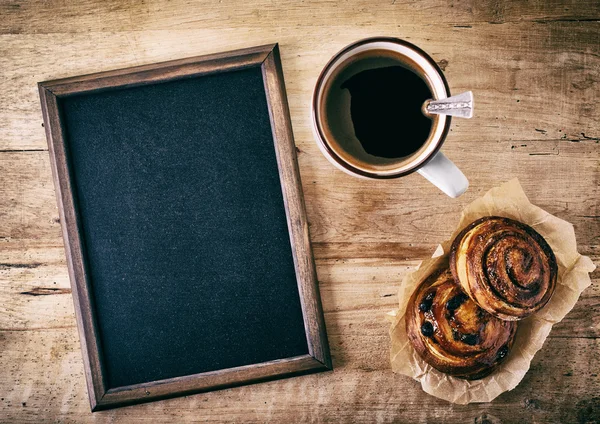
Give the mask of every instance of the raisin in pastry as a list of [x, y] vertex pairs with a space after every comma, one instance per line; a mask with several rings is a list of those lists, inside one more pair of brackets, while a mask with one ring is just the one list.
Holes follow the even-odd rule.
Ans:
[[409, 301], [406, 316], [406, 328], [409, 339], [418, 354], [429, 364], [440, 371], [458, 377], [471, 380], [481, 378], [487, 375], [506, 358], [512, 346], [517, 326], [515, 321], [504, 321], [489, 314], [470, 299], [455, 281], [449, 269], [445, 268], [436, 271], [425, 279], [417, 288]]

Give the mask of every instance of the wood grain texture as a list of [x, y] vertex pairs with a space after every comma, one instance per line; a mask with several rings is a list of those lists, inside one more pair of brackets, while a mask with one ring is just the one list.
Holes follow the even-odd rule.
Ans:
[[235, 69], [242, 69], [263, 63], [267, 57], [267, 50], [274, 48], [273, 44], [237, 50], [234, 57], [231, 52], [218, 53], [163, 62], [84, 75], [49, 81], [40, 84], [55, 96], [87, 93], [115, 87], [129, 87], [191, 76], [202, 75], [218, 72], [225, 72]]
[[[520, 386], [489, 404], [460, 406], [438, 400], [422, 392], [417, 383], [389, 371], [386, 312], [395, 307], [398, 282], [453, 231], [463, 206], [497, 184], [517, 176], [533, 203], [574, 224], [580, 250], [600, 266], [600, 113], [600, 3], [594, 0], [456, 1], [427, 0], [420, 2], [400, 0], [212, 2], [214, 1], [65, 1], [0, 2], [0, 145], [0, 314], [0, 422], [191, 422], [195, 421], [274, 422], [600, 422], [600, 345], [600, 270], [593, 272], [593, 283], [567, 317], [555, 327]], [[35, 82], [275, 42], [279, 42], [312, 242], [335, 371], [326, 375], [313, 375], [90, 414], [68, 280], [48, 157]], [[425, 49], [443, 68], [453, 93], [473, 89], [476, 105], [474, 120], [455, 120], [443, 150], [463, 171], [472, 183], [466, 194], [452, 201], [416, 174], [394, 181], [362, 181], [335, 170], [319, 152], [310, 132], [309, 107], [313, 85], [324, 63], [342, 47], [360, 38], [377, 35], [403, 37]]]
[[49, 153], [59, 214], [59, 218], [64, 225], [61, 225], [68, 271], [71, 284], [77, 324], [80, 336], [80, 343], [86, 379], [88, 395], [92, 410], [96, 407], [106, 390], [102, 373], [99, 349], [99, 342], [93, 310], [93, 302], [89, 295], [89, 285], [84, 264], [84, 254], [83, 243], [77, 221], [77, 212], [75, 206], [74, 193], [67, 163], [66, 138], [63, 131], [57, 97], [38, 84], [41, 103], [41, 107], [49, 149]]
[[298, 27], [312, 27], [316, 24], [327, 25], [345, 25], [349, 22], [356, 26], [391, 24], [397, 25], [407, 22], [432, 23], [490, 23], [497, 24], [510, 22], [587, 21], [598, 20], [600, 6], [595, 0], [535, 0], [527, 2], [504, 2], [496, 0], [446, 2], [442, 0], [432, 0], [425, 2], [415, 2], [408, 0], [358, 0], [346, 4], [333, 1], [310, 0], [302, 1], [284, 0], [275, 4], [269, 0], [259, 0], [251, 2], [240, 0], [229, 1], [226, 8], [217, 2], [191, 2], [184, 0], [165, 2], [157, 0], [132, 0], [125, 2], [117, 0], [98, 2], [91, 0], [82, 0], [75, 5], [59, 0], [37, 0], [26, 2], [5, 2], [0, 7], [0, 13], [7, 18], [0, 23], [0, 33], [41, 33], [101, 31], [111, 31], [186, 28], [211, 28], [222, 29], [227, 20], [235, 21], [235, 26], [263, 29], [277, 23], [278, 27], [292, 24]]
[[[444, 69], [452, 94], [472, 89], [476, 101], [475, 120], [453, 123], [452, 132], [460, 131], [462, 143], [485, 140], [553, 140], [598, 141], [599, 114], [595, 100], [600, 79], [600, 60], [598, 44], [599, 22], [574, 22], [475, 24], [470, 28], [456, 27], [450, 24], [418, 25], [403, 17], [393, 15], [408, 21], [401, 25], [379, 24], [375, 26], [335, 26], [325, 21], [311, 29], [297, 28], [284, 20], [281, 27], [270, 30], [232, 26], [225, 29], [185, 29], [61, 34], [0, 34], [0, 66], [6, 77], [0, 81], [0, 100], [6, 109], [0, 117], [0, 150], [43, 149], [45, 144], [37, 102], [33, 95], [38, 81], [109, 70], [275, 42], [279, 42], [294, 129], [309, 128], [309, 114], [307, 110], [318, 74], [329, 58], [346, 45], [361, 38], [383, 34], [406, 39], [427, 51]], [[36, 120], [39, 126], [27, 125]]]
[[268, 55], [262, 64], [262, 71], [270, 118], [283, 195], [286, 211], [286, 215], [301, 301], [305, 327], [310, 355], [322, 364], [326, 368], [331, 369], [332, 365], [326, 333], [321, 300], [319, 292], [316, 268], [311, 246], [308, 224], [300, 174], [290, 118], [289, 108], [285, 91], [285, 85], [279, 50], [277, 44]]

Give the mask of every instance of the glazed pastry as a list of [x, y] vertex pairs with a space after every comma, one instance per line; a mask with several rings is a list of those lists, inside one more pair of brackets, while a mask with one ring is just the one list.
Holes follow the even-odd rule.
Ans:
[[405, 320], [407, 333], [412, 345], [423, 360], [438, 370], [457, 377], [472, 380], [486, 376], [507, 357], [512, 346], [517, 326], [517, 322], [500, 320], [481, 309], [466, 295], [454, 280], [449, 269], [445, 268], [435, 272], [426, 278], [414, 292], [408, 304]]
[[453, 276], [467, 294], [483, 309], [504, 320], [520, 320], [541, 309], [550, 299], [555, 289], [557, 277], [557, 264], [553, 251], [541, 235], [527, 225], [511, 219], [499, 217], [484, 217], [469, 225], [457, 236], [452, 245], [450, 255], [450, 266]]

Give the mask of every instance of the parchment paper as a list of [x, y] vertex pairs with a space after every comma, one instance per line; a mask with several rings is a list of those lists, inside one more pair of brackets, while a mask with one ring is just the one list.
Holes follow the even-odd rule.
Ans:
[[[391, 343], [391, 366], [393, 371], [411, 377], [420, 382], [424, 391], [434, 396], [459, 404], [491, 401], [499, 395], [516, 387], [529, 369], [531, 360], [537, 351], [541, 349], [553, 325], [563, 319], [574, 306], [583, 290], [591, 284], [589, 274], [596, 268], [589, 258], [578, 253], [572, 224], [558, 218], [530, 203], [516, 178], [494, 189], [474, 201], [463, 210], [459, 224], [450, 239], [440, 244], [431, 259], [423, 261], [419, 268], [405, 277], [399, 289], [399, 309], [388, 314], [388, 319], [393, 322], [390, 329]], [[558, 263], [558, 279], [555, 292], [548, 304], [539, 312], [519, 322], [515, 341], [510, 355], [501, 366], [490, 375], [480, 380], [467, 381], [441, 373], [423, 361], [414, 350], [407, 337], [404, 316], [410, 296], [419, 283], [434, 270], [448, 260], [449, 249], [452, 241], [463, 228], [478, 218], [491, 215], [508, 217], [530, 225], [543, 236], [553, 249]]]

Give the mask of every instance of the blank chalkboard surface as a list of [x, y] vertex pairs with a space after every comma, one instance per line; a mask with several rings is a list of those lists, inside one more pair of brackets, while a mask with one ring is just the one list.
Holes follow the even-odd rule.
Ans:
[[265, 47], [43, 83], [40, 88], [59, 201], [92, 407], [98, 409], [283, 376], [331, 368], [309, 239], [277, 46]]

